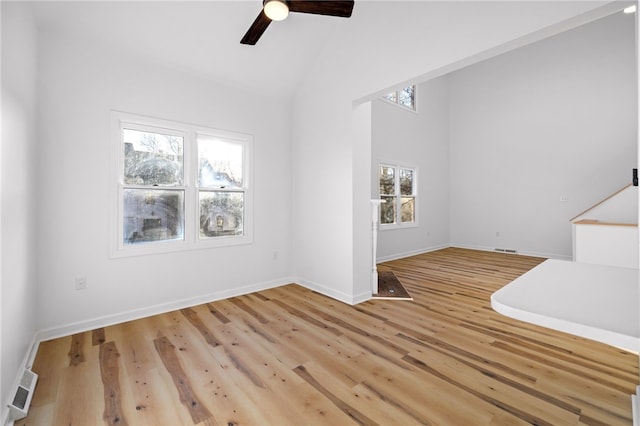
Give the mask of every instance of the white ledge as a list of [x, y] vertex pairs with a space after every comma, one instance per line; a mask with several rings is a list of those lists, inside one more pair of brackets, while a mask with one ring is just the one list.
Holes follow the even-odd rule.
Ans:
[[493, 309], [504, 315], [524, 321], [598, 341], [636, 353], [640, 351], [640, 286], [638, 269], [607, 266], [549, 259], [521, 276], [493, 294], [490, 299]]

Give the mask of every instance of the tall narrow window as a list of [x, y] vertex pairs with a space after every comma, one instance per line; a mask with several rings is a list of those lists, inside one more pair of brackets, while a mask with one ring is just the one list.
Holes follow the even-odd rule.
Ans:
[[128, 114], [114, 112], [112, 116], [115, 164], [113, 173], [116, 183], [113, 199], [114, 212], [111, 221], [117, 233], [111, 251], [113, 257], [247, 243], [251, 242], [250, 220], [252, 199], [248, 179], [251, 163], [252, 138], [247, 135]]
[[395, 167], [382, 165], [380, 167], [380, 198], [385, 202], [381, 204], [380, 212], [381, 216], [380, 221], [381, 224], [396, 224], [396, 178], [396, 171]]
[[415, 193], [414, 189], [415, 187], [414, 176], [415, 174], [413, 169], [403, 168], [399, 168], [399, 177], [400, 195], [399, 199], [400, 209], [400, 223], [413, 223], [415, 220]]
[[385, 201], [381, 204], [380, 213], [380, 221], [381, 225], [395, 225], [399, 226], [416, 224], [416, 199], [417, 195], [416, 186], [416, 170], [413, 168], [394, 165], [381, 164], [379, 167], [379, 192], [380, 198]]

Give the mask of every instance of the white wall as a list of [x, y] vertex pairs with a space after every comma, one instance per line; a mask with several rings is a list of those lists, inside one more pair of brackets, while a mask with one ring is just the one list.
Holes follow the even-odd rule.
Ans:
[[575, 240], [574, 260], [577, 262], [638, 269], [639, 260], [637, 243], [638, 239], [638, 226], [624, 226], [589, 224], [573, 224], [573, 233]]
[[[88, 327], [188, 304], [242, 293], [291, 281], [290, 231], [291, 211], [290, 138], [289, 133], [290, 109], [287, 104], [250, 94], [242, 89], [225, 86], [113, 51], [94, 41], [52, 32], [41, 32], [40, 37], [40, 114], [39, 167], [42, 178], [38, 191], [39, 309], [38, 327], [50, 334]], [[109, 229], [109, 192], [115, 183], [110, 181], [110, 109], [245, 133], [254, 135], [254, 241], [251, 245], [114, 259], [109, 259], [109, 243], [116, 230]], [[79, 276], [87, 277], [87, 290], [75, 291], [74, 279]]]
[[417, 227], [405, 228], [380, 228], [377, 255], [379, 261], [408, 256], [449, 245], [449, 98], [447, 77], [441, 77], [418, 85], [416, 90], [417, 108], [416, 113], [380, 99], [373, 101], [373, 110], [372, 161], [371, 166], [372, 197], [376, 199], [379, 193], [378, 182], [378, 166], [381, 162], [413, 167], [417, 168], [418, 182]]
[[[636, 167], [637, 149], [636, 144], [637, 124], [634, 16], [617, 13], [606, 18], [458, 71], [450, 75], [451, 163], [451, 244], [479, 248], [511, 248], [521, 252], [570, 259], [572, 247], [570, 218], [631, 182], [631, 168]], [[560, 202], [560, 195], [568, 196], [568, 202]]]
[[2, 121], [0, 165], [1, 216], [0, 227], [2, 239], [0, 263], [1, 267], [1, 332], [0, 399], [4, 416], [6, 404], [11, 397], [11, 387], [22, 365], [36, 329], [36, 257], [35, 253], [36, 235], [35, 217], [37, 205], [35, 195], [39, 176], [34, 164], [36, 152], [36, 100], [37, 36], [29, 4], [24, 4], [2, 2]]

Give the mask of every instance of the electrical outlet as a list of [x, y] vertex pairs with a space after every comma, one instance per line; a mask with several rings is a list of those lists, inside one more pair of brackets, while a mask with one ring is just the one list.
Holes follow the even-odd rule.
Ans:
[[83, 290], [87, 288], [87, 281], [86, 277], [77, 277], [75, 280], [75, 284], [76, 290]]
[[564, 195], [560, 195], [560, 202], [567, 202], [568, 200], [568, 196], [563, 194]]

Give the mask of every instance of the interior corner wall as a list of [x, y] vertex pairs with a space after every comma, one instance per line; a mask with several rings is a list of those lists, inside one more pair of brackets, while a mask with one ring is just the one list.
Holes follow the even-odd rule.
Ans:
[[[354, 247], [359, 246], [361, 250], [354, 250], [354, 264], [369, 265], [369, 269], [359, 268], [353, 268], [353, 302], [357, 303], [369, 299], [373, 293], [372, 274], [374, 264], [373, 255], [373, 248], [372, 225], [371, 220], [360, 220], [360, 218], [367, 217], [371, 218], [372, 205], [370, 196], [366, 193], [353, 191], [354, 200], [353, 209], [353, 241]], [[372, 102], [365, 102], [353, 105], [352, 124], [352, 139], [354, 146], [354, 150], [359, 152], [359, 156], [353, 156], [353, 188], [370, 186], [369, 176], [371, 167], [372, 137]]]
[[352, 106], [349, 100], [343, 99], [343, 103], [335, 102], [336, 91], [330, 89], [312, 96], [299, 96], [294, 106], [295, 116], [292, 122], [293, 194], [293, 254], [297, 282], [316, 291], [347, 303], [354, 303], [353, 264], [353, 204], [351, 188], [353, 177], [352, 146], [347, 142], [352, 132]]
[[417, 169], [417, 183], [418, 197], [416, 226], [404, 228], [381, 228], [378, 234], [378, 262], [412, 255], [447, 246], [449, 242], [449, 107], [448, 78], [444, 76], [419, 84], [416, 89], [416, 111], [411, 111], [380, 99], [373, 101], [372, 164], [371, 169], [372, 197], [377, 198], [379, 194], [378, 181], [378, 164], [383, 163], [412, 167]]
[[[450, 74], [450, 132], [451, 244], [484, 249], [505, 248], [542, 256], [571, 259], [572, 253], [570, 218], [630, 183], [632, 168], [637, 167], [637, 96], [633, 16], [617, 13], [604, 18]], [[559, 199], [566, 195], [566, 203]]]
[[11, 386], [24, 365], [22, 365], [36, 331], [37, 304], [36, 299], [35, 214], [38, 206], [35, 196], [37, 173], [33, 166], [35, 159], [37, 79], [37, 34], [29, 3], [1, 2], [2, 50], [2, 119], [0, 166], [1, 217], [0, 228], [2, 238], [0, 263], [1, 267], [0, 283], [1, 287], [1, 331], [0, 400], [5, 408], [11, 397]]
[[[47, 335], [64, 330], [85, 329], [276, 286], [291, 282], [291, 242], [290, 106], [286, 101], [259, 96], [244, 90], [139, 57], [95, 41], [45, 29], [40, 34], [39, 58], [41, 70], [39, 96], [41, 137], [38, 146], [42, 179], [39, 184], [38, 238], [39, 260], [39, 328]], [[115, 214], [108, 195], [118, 182], [111, 181], [110, 114], [113, 110], [250, 134], [254, 137], [253, 192], [253, 244], [110, 259], [108, 246], [117, 233], [108, 226], [110, 214]], [[86, 277], [87, 288], [80, 291], [75, 289], [75, 277]]]

